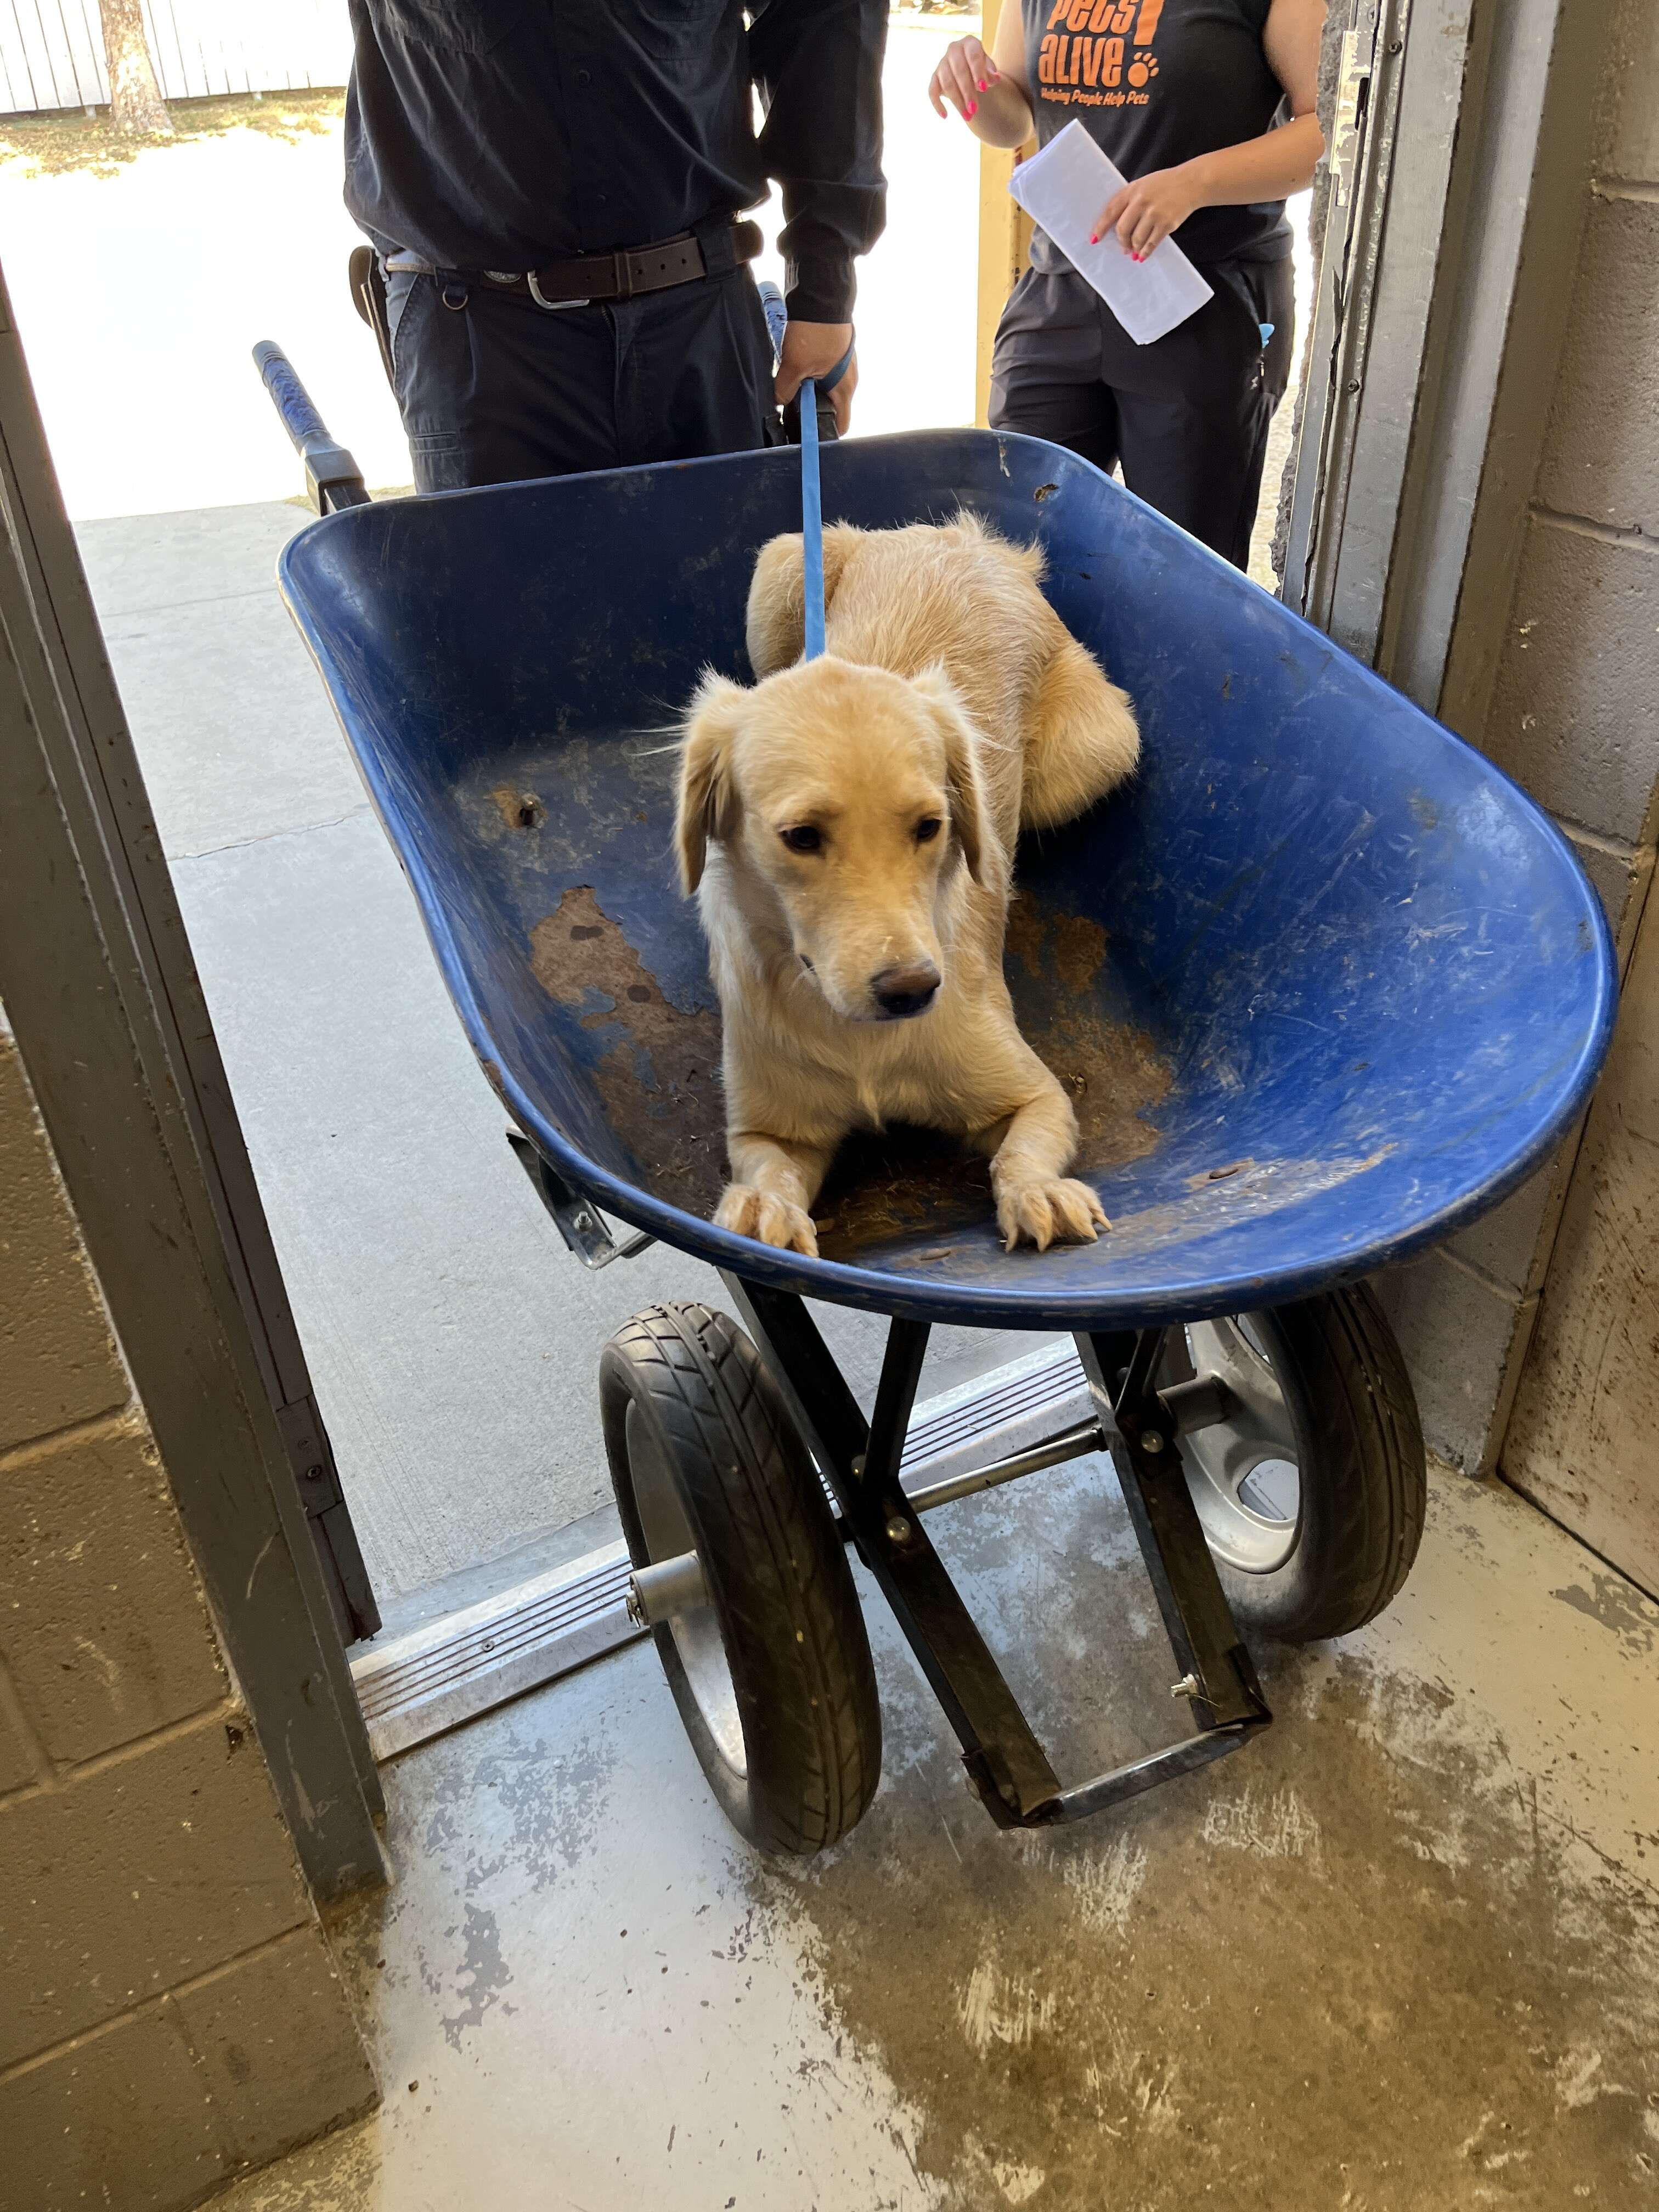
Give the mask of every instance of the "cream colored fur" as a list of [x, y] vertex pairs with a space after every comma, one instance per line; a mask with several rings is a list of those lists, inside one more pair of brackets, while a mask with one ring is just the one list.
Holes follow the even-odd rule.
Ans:
[[[946, 1129], [990, 1156], [998, 1221], [1006, 1244], [1092, 1239], [1106, 1218], [1091, 1188], [1064, 1176], [1077, 1146], [1075, 1119], [1062, 1088], [1018, 1034], [1001, 968], [1012, 853], [1019, 828], [1052, 826], [1079, 813], [1132, 772], [1139, 750], [1132, 708], [1043, 599], [1040, 551], [1013, 547], [965, 514], [950, 525], [869, 533], [841, 525], [825, 531], [827, 653], [802, 665], [802, 540], [781, 537], [762, 550], [750, 592], [747, 637], [756, 689], [707, 676], [688, 714], [676, 831], [685, 889], [697, 893], [721, 1008], [732, 1180], [714, 1218], [723, 1225], [775, 1245], [816, 1252], [811, 1208], [840, 1141], [854, 1128], [897, 1121]], [[925, 985], [939, 977], [927, 1012], [884, 1020], [877, 989]], [[792, 851], [783, 833], [817, 835], [817, 851]]]

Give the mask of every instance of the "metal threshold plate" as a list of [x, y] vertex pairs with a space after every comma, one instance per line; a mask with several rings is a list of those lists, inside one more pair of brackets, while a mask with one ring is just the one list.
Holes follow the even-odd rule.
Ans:
[[[647, 1632], [629, 1621], [624, 1605], [630, 1562], [620, 1540], [529, 1578], [398, 1637], [381, 1639], [352, 1661], [351, 1670], [375, 1758], [382, 1762], [635, 1640]], [[906, 1488], [921, 1487], [1043, 1440], [1090, 1410], [1087, 1383], [1070, 1340], [1048, 1343], [986, 1376], [918, 1406], [902, 1462]]]

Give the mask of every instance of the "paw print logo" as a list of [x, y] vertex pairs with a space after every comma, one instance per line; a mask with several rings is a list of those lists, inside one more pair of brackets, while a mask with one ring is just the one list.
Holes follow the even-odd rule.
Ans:
[[1150, 53], [1137, 55], [1127, 70], [1127, 76], [1128, 83], [1137, 89], [1144, 88], [1158, 73], [1158, 65], [1156, 58]]

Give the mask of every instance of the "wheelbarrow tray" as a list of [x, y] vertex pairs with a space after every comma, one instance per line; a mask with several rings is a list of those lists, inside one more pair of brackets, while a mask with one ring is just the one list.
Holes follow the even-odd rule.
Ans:
[[744, 607], [757, 550], [799, 521], [799, 470], [790, 452], [756, 453], [362, 506], [314, 523], [283, 551], [280, 578], [410, 885], [467, 1036], [508, 1113], [562, 1176], [616, 1216], [757, 1284], [923, 1321], [1103, 1331], [1270, 1307], [1407, 1257], [1492, 1207], [1542, 1161], [1579, 1113], [1606, 1051], [1616, 998], [1613, 955], [1600, 903], [1555, 825], [1491, 763], [1244, 578], [1088, 465], [1042, 441], [956, 430], [848, 442], [823, 454], [824, 514], [872, 528], [975, 513], [1012, 539], [1042, 544], [1055, 609], [1135, 702], [1145, 746], [1134, 783], [1066, 829], [1022, 842], [1006, 969], [1023, 1030], [1078, 1101], [1080, 1164], [1115, 1224], [1095, 1245], [1005, 1255], [996, 1237], [985, 1170], [941, 1141], [902, 1138], [856, 1146], [821, 1200], [823, 1257], [778, 1254], [709, 1221], [724, 1170], [717, 1011], [695, 911], [679, 895], [672, 855], [676, 718], [707, 665], [747, 681]]

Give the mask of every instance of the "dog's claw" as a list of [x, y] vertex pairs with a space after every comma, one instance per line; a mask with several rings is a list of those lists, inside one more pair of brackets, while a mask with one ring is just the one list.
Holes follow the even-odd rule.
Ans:
[[1042, 1252], [1054, 1242], [1097, 1242], [1097, 1229], [1111, 1227], [1096, 1194], [1087, 1184], [1075, 1179], [1035, 1180], [1003, 1191], [1000, 1195], [998, 1219], [1006, 1250], [1012, 1252], [1024, 1238]]
[[714, 1217], [715, 1224], [775, 1248], [794, 1250], [806, 1256], [817, 1256], [818, 1247], [812, 1218], [800, 1207], [749, 1184], [733, 1183], [725, 1191]]

